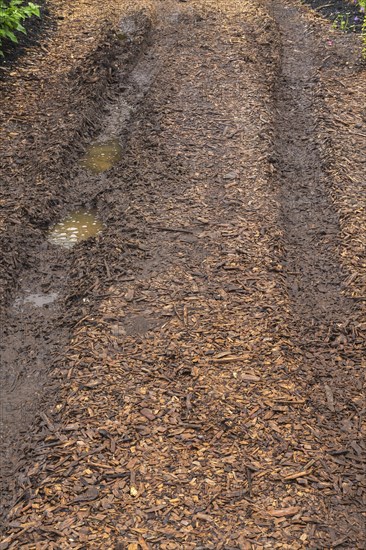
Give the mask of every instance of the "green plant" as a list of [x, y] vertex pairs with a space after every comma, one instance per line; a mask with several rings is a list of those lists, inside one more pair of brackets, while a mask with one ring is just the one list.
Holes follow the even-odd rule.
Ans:
[[366, 62], [366, 0], [352, 0], [352, 3], [356, 5], [359, 8], [360, 16], [356, 15], [352, 18], [350, 13], [342, 13], [338, 14], [332, 25], [335, 29], [339, 29], [345, 32], [349, 32], [352, 31], [357, 32], [360, 27], [360, 22], [362, 22], [361, 29], [362, 51], [362, 57]]
[[333, 28], [339, 28], [344, 32], [349, 32], [355, 29], [355, 25], [350, 23], [350, 13], [345, 13], [347, 14], [338, 14], [338, 15], [333, 23]]
[[[363, 20], [361, 30], [361, 37], [363, 46], [362, 49], [362, 56], [365, 61], [366, 59], [366, 0], [354, 0], [354, 3], [358, 5], [360, 11], [363, 17]], [[356, 20], [359, 20], [358, 16]]]
[[4, 39], [8, 39], [14, 42], [18, 42], [16, 32], [27, 33], [22, 23], [26, 19], [34, 15], [39, 17], [40, 15], [39, 6], [31, 2], [24, 4], [22, 0], [11, 0], [7, 2], [4, 0], [0, 0], [0, 56], [3, 56], [2, 45]]
[[363, 22], [361, 33], [362, 40], [363, 44], [362, 55], [364, 60], [365, 59], [366, 61], [366, 0], [360, 0], [360, 7], [364, 17]]

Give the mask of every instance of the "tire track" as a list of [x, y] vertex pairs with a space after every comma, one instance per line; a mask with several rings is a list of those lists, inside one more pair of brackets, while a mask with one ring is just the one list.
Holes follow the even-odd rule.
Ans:
[[318, 66], [319, 60], [315, 58], [316, 47], [311, 38], [312, 29], [309, 24], [303, 23], [296, 8], [286, 4], [274, 3], [273, 15], [279, 25], [282, 36], [282, 67], [276, 94], [276, 144], [277, 176], [286, 249], [286, 268], [289, 292], [294, 305], [295, 315], [305, 323], [345, 324], [345, 319], [352, 313], [352, 302], [341, 293], [341, 286], [347, 275], [341, 268], [338, 248], [340, 235], [339, 217], [329, 194], [331, 183], [323, 166], [320, 148], [316, 115], [317, 90], [319, 82]]

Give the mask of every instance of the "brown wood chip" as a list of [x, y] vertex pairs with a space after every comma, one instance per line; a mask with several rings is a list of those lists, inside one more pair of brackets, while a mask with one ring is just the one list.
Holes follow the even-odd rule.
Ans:
[[300, 507], [293, 506], [295, 507], [284, 508], [286, 509], [281, 509], [269, 510], [269, 512], [268, 512], [271, 516], [280, 518], [281, 517], [290, 517], [297, 514], [300, 511]]

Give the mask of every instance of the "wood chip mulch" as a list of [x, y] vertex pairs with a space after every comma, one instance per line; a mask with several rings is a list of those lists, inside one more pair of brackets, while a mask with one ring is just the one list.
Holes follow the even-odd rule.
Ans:
[[[73, 269], [89, 269], [98, 280], [84, 299], [92, 302], [86, 315], [76, 324], [66, 357], [59, 362], [53, 377], [62, 380], [55, 405], [42, 413], [28, 467], [20, 468], [15, 496], [0, 549], [110, 548], [132, 550], [246, 549], [364, 548], [365, 480], [366, 458], [363, 391], [365, 360], [365, 256], [364, 161], [361, 157], [363, 129], [355, 127], [364, 116], [362, 106], [365, 72], [359, 74], [339, 83], [333, 64], [321, 72], [315, 93], [326, 89], [324, 103], [314, 113], [313, 137], [329, 176], [329, 196], [341, 222], [327, 234], [330, 249], [340, 250], [339, 274], [347, 273], [339, 293], [355, 300], [342, 327], [327, 318], [312, 317], [311, 307], [293, 298], [287, 264], [289, 243], [274, 158], [277, 153], [274, 128], [278, 121], [274, 96], [280, 64], [280, 32], [265, 8], [249, 2], [196, 0], [183, 4], [167, 3], [158, 27], [162, 37], [154, 43], [154, 56], [166, 60], [132, 126], [122, 163], [111, 171], [109, 189], [100, 204], [136, 232], [127, 242], [117, 226], [83, 249]], [[92, 269], [102, 251], [113, 246], [113, 262], [104, 254], [107, 275], [113, 273], [116, 250], [123, 243], [141, 251], [133, 270], [114, 282]], [[332, 295], [320, 269], [314, 292]], [[122, 180], [126, 182], [125, 190], [112, 191]], [[301, 254], [292, 258], [302, 271]]]

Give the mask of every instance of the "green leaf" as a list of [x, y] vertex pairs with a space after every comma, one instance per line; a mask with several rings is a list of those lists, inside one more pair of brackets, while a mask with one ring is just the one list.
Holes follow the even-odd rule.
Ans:
[[16, 36], [12, 31], [5, 29], [4, 30], [4, 37], [5, 37], [11, 40], [12, 42], [17, 43], [18, 41], [17, 37]]
[[26, 30], [23, 25], [22, 25], [19, 23], [18, 22], [16, 29], [16, 30], [25, 34], [26, 34]]
[[0, 56], [4, 56], [2, 49], [2, 39], [8, 39], [14, 42], [18, 42], [16, 35], [14, 31], [26, 33], [26, 29], [21, 22], [33, 15], [39, 17], [40, 15], [40, 10], [38, 5], [31, 2], [25, 5], [23, 4], [23, 0], [10, 0], [7, 2], [0, 0]]

